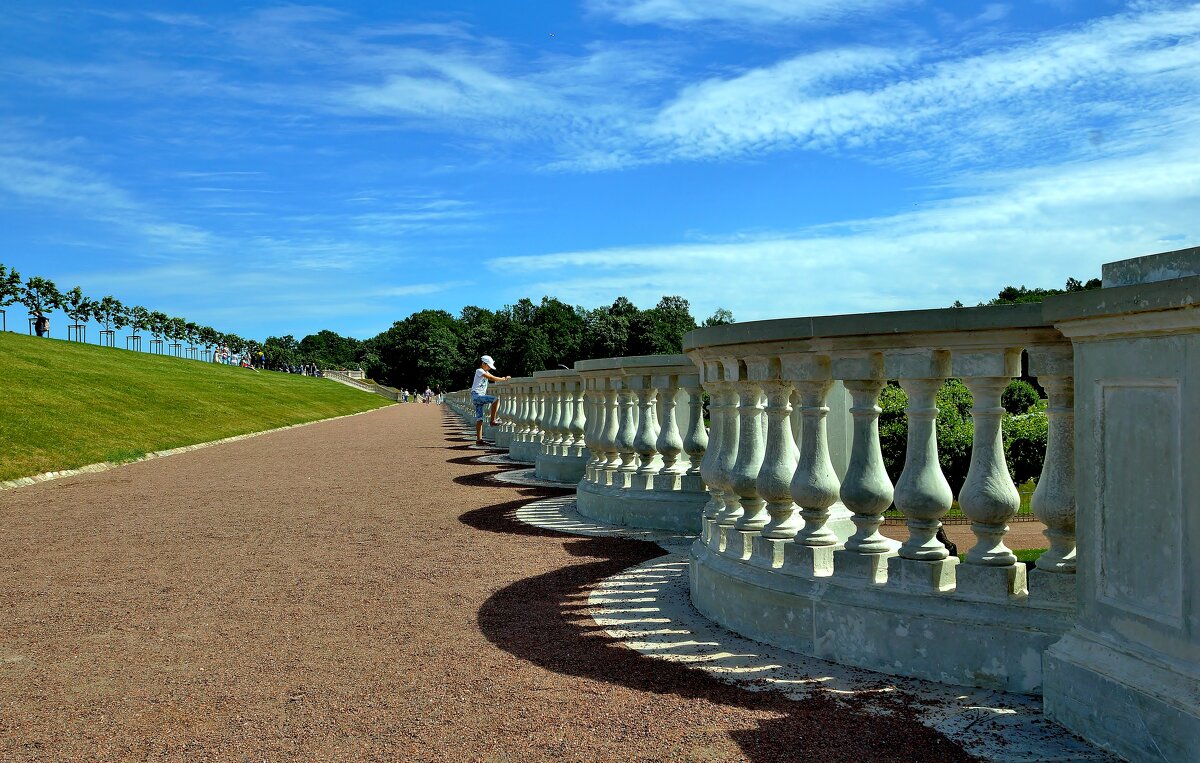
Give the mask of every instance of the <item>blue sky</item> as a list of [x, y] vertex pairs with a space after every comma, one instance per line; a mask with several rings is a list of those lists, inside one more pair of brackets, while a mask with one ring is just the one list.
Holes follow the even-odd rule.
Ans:
[[1200, 244], [1200, 3], [1049, 0], [1003, 3], [902, 0], [595, 0], [286, 4], [194, 3], [73, 3], [16, 1], [0, 17], [0, 262], [100, 296], [105, 294], [251, 337], [326, 329], [367, 338], [417, 309], [501, 305], [546, 294], [592, 308], [623, 294], [648, 307], [665, 293], [685, 296], [699, 319], [724, 306], [740, 319], [975, 304], [1010, 282], [1059, 287], [1068, 276], [1095, 277], [1102, 262]]

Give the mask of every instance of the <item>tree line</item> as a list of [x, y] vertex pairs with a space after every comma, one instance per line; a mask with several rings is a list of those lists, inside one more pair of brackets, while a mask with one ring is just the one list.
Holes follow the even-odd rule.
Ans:
[[[466, 385], [483, 354], [495, 356], [504, 375], [525, 376], [541, 370], [572, 366], [578, 360], [621, 356], [680, 353], [684, 334], [698, 326], [686, 298], [665, 295], [653, 308], [640, 309], [624, 296], [609, 305], [591, 309], [570, 305], [547, 295], [538, 302], [525, 298], [497, 310], [474, 306], [464, 307], [457, 316], [443, 310], [422, 310], [409, 315], [374, 337], [361, 341], [326, 330], [297, 341], [290, 337], [267, 339], [266, 346], [279, 342], [295, 351], [321, 359], [322, 367], [353, 367], [362, 369], [372, 378], [395, 387], [457, 389]], [[719, 309], [701, 325], [718, 325], [735, 321], [729, 310]]]
[[28, 309], [30, 316], [41, 315], [56, 310], [61, 310], [78, 325], [84, 325], [93, 320], [110, 332], [128, 327], [135, 336], [147, 331], [156, 339], [210, 347], [227, 346], [235, 354], [260, 348], [256, 341], [221, 331], [141, 306], [127, 306], [111, 295], [96, 299], [86, 296], [79, 285], [64, 292], [51, 280], [38, 276], [31, 276], [23, 282], [19, 272], [0, 263], [0, 310], [18, 302]]

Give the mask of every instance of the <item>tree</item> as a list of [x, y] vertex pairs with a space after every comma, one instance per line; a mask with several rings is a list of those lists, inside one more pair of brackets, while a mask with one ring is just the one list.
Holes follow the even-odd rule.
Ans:
[[1042, 288], [1028, 288], [1023, 285], [1018, 287], [1006, 286], [999, 292], [997, 297], [986, 303], [990, 305], [1009, 304], [1015, 304], [1044, 301], [1045, 297], [1066, 293], [1085, 291], [1101, 288], [1102, 284], [1100, 279], [1092, 278], [1085, 283], [1073, 278], [1068, 278], [1065, 285], [1064, 289]]
[[63, 296], [54, 283], [42, 277], [35, 276], [27, 279], [21, 291], [19, 301], [28, 308], [30, 314], [41, 314], [63, 307]]
[[0, 263], [0, 310], [12, 304], [20, 299], [22, 293], [21, 282], [21, 275], [15, 270], [10, 270]]
[[696, 328], [696, 323], [690, 312], [688, 300], [678, 296], [664, 296], [655, 308], [639, 312], [630, 322], [629, 353], [633, 355], [676, 354], [682, 352], [682, 339], [686, 333]]
[[333, 331], [323, 330], [314, 335], [309, 335], [300, 340], [299, 347], [301, 353], [322, 368], [344, 368], [356, 362], [360, 344], [359, 340], [349, 337], [342, 336]]
[[199, 325], [194, 322], [189, 321], [185, 323], [184, 330], [184, 336], [189, 346], [194, 348], [199, 340]]
[[160, 340], [168, 333], [170, 319], [166, 314], [159, 311], [153, 311], [149, 313], [149, 318], [147, 328], [155, 339]]
[[111, 296], [106, 296], [94, 304], [93, 318], [104, 327], [106, 331], [119, 330], [129, 323], [126, 310], [122, 303]]
[[711, 316], [705, 319], [701, 326], [707, 327], [732, 324], [736, 322], [732, 312], [730, 310], [720, 307], [718, 307]]
[[63, 295], [63, 308], [66, 314], [77, 324], [85, 324], [94, 314], [97, 303], [83, 294], [81, 287], [76, 286]]
[[140, 332], [150, 328], [152, 321], [152, 314], [145, 308], [141, 306], [135, 306], [128, 309], [127, 315], [128, 319], [128, 323], [134, 336], [137, 336]]
[[221, 340], [221, 334], [211, 327], [205, 326], [200, 326], [197, 330], [197, 336], [201, 344], [206, 348], [212, 348], [218, 346]]
[[290, 334], [283, 337], [268, 337], [263, 343], [264, 362], [268, 368], [279, 369], [299, 364], [299, 342]]
[[164, 332], [169, 339], [174, 343], [178, 343], [187, 336], [187, 321], [179, 317], [170, 317], [165, 323]]

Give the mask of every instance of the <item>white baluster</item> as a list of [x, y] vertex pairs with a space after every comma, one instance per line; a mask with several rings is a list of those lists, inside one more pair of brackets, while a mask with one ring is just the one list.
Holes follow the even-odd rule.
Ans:
[[805, 524], [796, 535], [795, 543], [819, 548], [838, 544], [837, 535], [826, 526], [830, 513], [830, 507], [838, 500], [840, 484], [832, 465], [828, 446], [826, 417], [829, 411], [825, 401], [832, 384], [829, 357], [806, 354], [784, 357], [785, 375], [792, 380], [799, 395], [802, 421], [798, 463], [791, 485], [792, 498], [799, 507]]
[[1044, 534], [1049, 542], [1049, 549], [1037, 558], [1034, 570], [1030, 571], [1030, 596], [1039, 599], [1051, 598], [1069, 603], [1075, 601], [1074, 574], [1076, 570], [1076, 514], [1074, 452], [1074, 376], [1072, 346], [1032, 347], [1028, 349], [1030, 370], [1048, 394], [1047, 416], [1048, 420], [1047, 447], [1042, 470], [1031, 503], [1033, 513], [1046, 527]]
[[718, 363], [706, 362], [704, 366], [702, 383], [710, 398], [709, 412], [710, 422], [707, 446], [700, 462], [701, 478], [704, 482], [710, 497], [703, 510], [704, 543], [715, 543], [715, 539], [711, 533], [711, 524], [725, 507], [723, 488], [718, 485], [720, 479], [719, 464], [723, 448], [724, 408], [728, 387], [727, 383], [721, 380]]
[[617, 449], [620, 456], [620, 465], [615, 476], [620, 487], [627, 488], [631, 486], [630, 478], [636, 471], [638, 467], [635, 441], [638, 422], [637, 420], [636, 395], [628, 386], [627, 382], [623, 379], [618, 400], [619, 408], [619, 427], [616, 440]]
[[[796, 514], [796, 507], [791, 494], [791, 484], [796, 468], [799, 454], [792, 435], [790, 398], [793, 390], [791, 382], [781, 379], [774, 379], [763, 383], [767, 404], [765, 411], [767, 420], [766, 446], [757, 483], [758, 493], [767, 503], [766, 508], [771, 520], [763, 527], [761, 535], [766, 539], [790, 541], [801, 527]], [[773, 566], [780, 558], [772, 552]]]
[[687, 464], [681, 463], [679, 457], [684, 451], [683, 439], [679, 431], [676, 408], [677, 407], [678, 377], [672, 376], [655, 376], [652, 382], [658, 395], [658, 405], [660, 426], [655, 448], [662, 460], [661, 473], [668, 475], [679, 475], [687, 472]]
[[581, 380], [575, 379], [570, 382], [574, 403], [569, 428], [571, 439], [570, 455], [578, 458], [584, 455], [585, 444], [584, 433], [587, 421], [586, 402]]
[[698, 375], [688, 375], [680, 379], [681, 386], [687, 391], [689, 420], [683, 444], [683, 450], [688, 456], [689, 467], [685, 475], [684, 485], [686, 489], [698, 489], [688, 484], [702, 478], [702, 463], [707, 454], [709, 443], [709, 436], [704, 423], [703, 395], [704, 391], [700, 385]]
[[[906, 516], [908, 536], [898, 550], [899, 558], [889, 559], [888, 583], [893, 585], [945, 592], [954, 587], [954, 567], [959, 559], [949, 558], [946, 548], [936, 537], [941, 521], [953, 502], [952, 491], [941, 470], [937, 451], [935, 398], [950, 370], [949, 356], [945, 351], [917, 350], [884, 353], [889, 375], [895, 376], [908, 396], [908, 432], [905, 464], [894, 491], [894, 503]], [[925, 563], [926, 567], [920, 568], [904, 562]]]
[[[760, 381], [748, 379], [744, 371], [743, 378], [735, 383], [738, 396], [739, 437], [738, 444], [738, 455], [732, 471], [732, 488], [738, 499], [740, 509], [734, 527], [742, 533], [740, 555], [747, 559], [751, 550], [748, 534], [756, 534], [767, 524], [769, 517], [765, 510], [765, 502], [757, 493], [757, 477], [762, 464], [765, 451], [764, 404]], [[733, 553], [740, 553], [736, 547]]]
[[649, 489], [652, 485], [653, 476], [661, 470], [661, 463], [656, 448], [656, 442], [659, 434], [657, 421], [656, 408], [657, 391], [651, 386], [649, 377], [638, 377], [640, 385], [635, 391], [638, 402], [638, 427], [634, 442], [634, 446], [639, 458], [638, 479], [634, 486], [643, 489]]

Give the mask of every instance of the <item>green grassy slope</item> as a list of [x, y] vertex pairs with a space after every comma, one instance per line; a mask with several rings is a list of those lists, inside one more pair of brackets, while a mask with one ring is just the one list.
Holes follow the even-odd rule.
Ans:
[[386, 399], [328, 380], [232, 367], [0, 332], [0, 480], [77, 467], [96, 462], [129, 460], [151, 452], [381, 407], [390, 403]]

